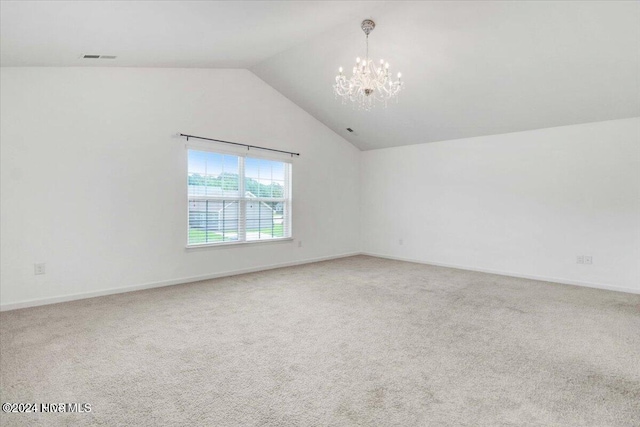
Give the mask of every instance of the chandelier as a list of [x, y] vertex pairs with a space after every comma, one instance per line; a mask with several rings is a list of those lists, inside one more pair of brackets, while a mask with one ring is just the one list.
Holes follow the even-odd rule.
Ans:
[[341, 97], [343, 105], [350, 101], [360, 109], [369, 110], [374, 107], [377, 102], [383, 103], [385, 107], [390, 99], [397, 99], [398, 93], [403, 89], [403, 83], [401, 79], [401, 73], [397, 73], [397, 80], [393, 81], [390, 76], [389, 69], [389, 63], [381, 59], [378, 67], [369, 57], [368, 37], [375, 27], [375, 22], [367, 19], [361, 22], [361, 28], [366, 35], [366, 56], [362, 61], [359, 56], [353, 69], [352, 76], [348, 79], [343, 73], [343, 68], [339, 67], [339, 74], [335, 77], [334, 91], [336, 98]]

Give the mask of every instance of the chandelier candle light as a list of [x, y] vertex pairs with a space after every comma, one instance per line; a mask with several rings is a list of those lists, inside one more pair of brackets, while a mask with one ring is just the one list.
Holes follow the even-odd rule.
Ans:
[[335, 77], [334, 91], [336, 98], [341, 97], [344, 105], [349, 101], [357, 104], [360, 109], [369, 110], [374, 107], [376, 102], [384, 102], [385, 108], [389, 99], [397, 99], [398, 93], [403, 89], [403, 83], [401, 79], [401, 73], [397, 73], [397, 80], [393, 81], [390, 77], [389, 68], [389, 63], [381, 59], [378, 67], [369, 57], [368, 37], [375, 27], [375, 22], [371, 20], [367, 19], [361, 22], [361, 28], [366, 35], [366, 56], [362, 61], [359, 56], [356, 60], [356, 64], [353, 68], [352, 76], [348, 79], [343, 73], [343, 68], [339, 67], [339, 74]]

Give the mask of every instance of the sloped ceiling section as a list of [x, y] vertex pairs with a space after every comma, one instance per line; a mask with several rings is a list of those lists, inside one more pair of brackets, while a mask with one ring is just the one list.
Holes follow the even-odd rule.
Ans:
[[[247, 68], [349, 19], [354, 19], [370, 8], [370, 4], [362, 2], [236, 1], [24, 1], [0, 1], [0, 59], [3, 66], [79, 66], [221, 68]], [[80, 60], [80, 54], [116, 55], [116, 60]]]
[[[640, 116], [640, 2], [572, 2], [394, 2], [307, 40], [252, 67], [254, 73], [362, 150], [405, 145]], [[406, 86], [397, 104], [367, 112], [356, 110], [334, 98], [332, 91], [333, 80], [339, 65], [350, 71], [356, 56], [364, 56], [364, 36], [359, 27], [361, 18], [374, 18], [377, 25], [370, 37], [371, 58], [390, 61], [392, 72], [402, 71]]]
[[[609, 1], [459, 2], [388, 1], [384, 2], [318, 1], [213, 2], [195, 1], [1, 1], [0, 6], [0, 61], [2, 66], [65, 66], [247, 68], [362, 150], [640, 116], [640, 2]], [[359, 26], [363, 18], [372, 18], [378, 23], [370, 38], [371, 57], [390, 61], [392, 73], [402, 71], [406, 87], [397, 104], [365, 113], [343, 105], [332, 95], [332, 85], [339, 65], [350, 71], [356, 56], [365, 56], [365, 38]], [[80, 54], [117, 55], [117, 59], [80, 60]]]

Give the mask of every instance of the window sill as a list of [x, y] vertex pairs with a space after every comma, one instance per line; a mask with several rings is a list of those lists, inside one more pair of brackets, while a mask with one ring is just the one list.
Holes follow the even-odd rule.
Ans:
[[288, 237], [286, 238], [282, 238], [262, 240], [235, 242], [214, 243], [191, 245], [186, 245], [185, 249], [190, 251], [199, 249], [212, 248], [235, 247], [258, 244], [281, 243], [291, 242], [295, 239], [292, 237]]

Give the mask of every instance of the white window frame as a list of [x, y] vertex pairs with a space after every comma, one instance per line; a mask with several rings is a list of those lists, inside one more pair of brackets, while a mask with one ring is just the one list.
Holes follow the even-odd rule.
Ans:
[[[282, 242], [293, 241], [292, 200], [292, 176], [293, 162], [289, 159], [278, 158], [255, 152], [242, 152], [212, 148], [190, 143], [185, 146], [187, 155], [186, 160], [187, 201], [186, 242], [186, 249], [227, 247], [232, 246]], [[239, 184], [239, 194], [245, 195], [245, 164], [246, 158], [269, 160], [289, 164], [285, 169], [285, 187], [288, 197], [280, 198], [271, 198], [257, 197], [253, 198], [224, 196], [204, 196], [190, 197], [188, 187], [189, 183], [188, 150], [207, 152], [218, 154], [235, 156], [241, 159], [238, 166]], [[238, 240], [193, 244], [189, 244], [189, 232], [190, 228], [189, 213], [189, 203], [193, 200], [237, 201], [239, 206], [238, 224]], [[246, 240], [246, 201], [265, 202], [283, 202], [283, 221], [287, 221], [287, 224], [283, 224], [283, 230], [289, 230], [289, 236], [275, 238], [255, 240]]]

